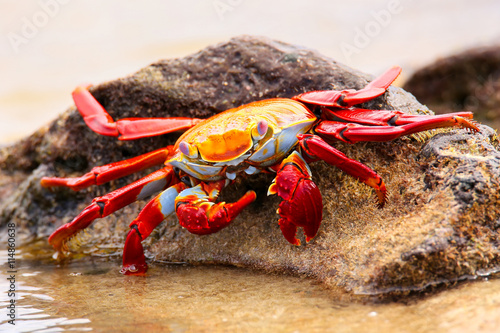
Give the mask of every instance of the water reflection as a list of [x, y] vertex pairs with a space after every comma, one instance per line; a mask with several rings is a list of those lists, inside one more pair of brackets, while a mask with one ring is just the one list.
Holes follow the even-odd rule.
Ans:
[[[67, 330], [76, 331], [90, 331], [93, 329], [84, 324], [90, 323], [90, 319], [67, 319], [69, 318], [49, 314], [44, 310], [50, 307], [52, 302], [56, 301], [54, 298], [44, 293], [45, 291], [43, 287], [35, 287], [27, 281], [43, 272], [38, 271], [34, 271], [30, 268], [25, 266], [15, 271], [27, 271], [23, 273], [16, 273], [15, 296], [9, 295], [10, 285], [9, 276], [3, 276], [5, 265], [4, 266], [0, 275], [0, 287], [2, 291], [0, 295], [0, 332], [59, 332]], [[15, 299], [15, 319], [9, 318], [11, 299]], [[1, 262], [5, 262], [5, 258], [0, 257]]]
[[[327, 290], [310, 279], [260, 273], [242, 269], [226, 267], [188, 266], [152, 264], [147, 277], [127, 277], [119, 274], [119, 260], [87, 257], [74, 260], [65, 265], [58, 266], [47, 257], [42, 258], [30, 257], [26, 251], [18, 271], [16, 332], [56, 332], [67, 331], [134, 332], [143, 331], [196, 332], [406, 332], [495, 332], [500, 326], [500, 279], [471, 283], [465, 283], [424, 298], [411, 298], [404, 301], [383, 304], [367, 297], [357, 297], [338, 290]], [[2, 292], [0, 331], [13, 332], [12, 327], [5, 321], [8, 296]], [[2, 275], [0, 286], [4, 292], [8, 287]]]

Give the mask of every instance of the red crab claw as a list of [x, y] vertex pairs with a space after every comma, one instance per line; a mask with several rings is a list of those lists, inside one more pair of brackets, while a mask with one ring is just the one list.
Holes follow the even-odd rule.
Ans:
[[201, 183], [194, 187], [182, 191], [176, 199], [175, 202], [176, 211], [180, 224], [190, 232], [195, 234], [202, 235], [210, 234], [218, 231], [230, 224], [244, 208], [253, 202], [256, 198], [256, 193], [250, 190], [237, 201], [233, 203], [214, 203], [218, 196], [219, 192], [225, 185], [225, 180], [209, 183]]
[[368, 101], [383, 94], [386, 90], [399, 75], [401, 72], [401, 67], [395, 66], [388, 70], [379, 77], [369, 83], [365, 88], [358, 90], [347, 90], [339, 91], [333, 90], [315, 91], [307, 92], [296, 96], [292, 98], [305, 103], [331, 107], [348, 107]]
[[296, 237], [297, 227], [302, 227], [308, 243], [317, 233], [322, 219], [322, 198], [319, 190], [316, 185], [311, 179], [311, 173], [306, 163], [302, 157], [298, 152], [294, 151], [291, 155], [282, 161], [274, 181], [269, 188], [268, 195], [277, 194], [283, 199], [277, 212], [280, 216], [279, 222], [280, 228], [286, 240], [292, 244], [296, 245], [300, 245], [300, 241]]

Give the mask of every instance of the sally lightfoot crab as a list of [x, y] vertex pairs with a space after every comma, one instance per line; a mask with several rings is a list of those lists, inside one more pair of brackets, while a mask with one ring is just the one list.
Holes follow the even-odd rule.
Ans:
[[367, 166], [350, 158], [329, 144], [338, 140], [349, 143], [364, 141], [389, 141], [406, 135], [442, 127], [460, 127], [475, 132], [479, 131], [472, 120], [472, 112], [461, 112], [435, 116], [405, 114], [401, 111], [360, 109], [353, 106], [382, 95], [400, 73], [401, 67], [393, 67], [360, 90], [336, 90], [306, 92], [291, 98], [275, 98], [250, 103], [218, 114], [207, 119], [198, 119], [178, 117], [164, 118], [131, 118], [114, 121], [85, 87], [78, 87], [73, 93], [74, 101], [86, 124], [98, 134], [116, 137], [120, 140], [129, 140], [186, 130], [173, 145], [126, 160], [94, 168], [83, 176], [74, 178], [43, 178], [40, 183], [45, 187], [62, 186], [77, 190], [107, 182], [156, 165], [164, 165], [160, 169], [124, 187], [97, 198], [69, 223], [58, 228], [49, 238], [50, 243], [61, 255], [67, 252], [67, 241], [91, 224], [95, 219], [104, 217], [134, 202], [159, 192], [142, 210], [135, 220], [131, 222], [124, 248], [122, 274], [142, 275], [148, 270], [141, 242], [168, 216], [175, 212], [181, 225], [192, 233], [202, 235], [214, 233], [229, 225], [241, 211], [256, 199], [255, 191], [249, 191], [234, 203], [216, 202], [220, 192], [238, 176], [267, 172], [275, 173], [276, 177], [269, 188], [268, 195], [277, 194], [282, 200], [279, 206], [279, 226], [286, 240], [295, 245], [301, 244], [296, 237], [297, 228], [302, 228], [307, 242], [317, 234], [322, 218], [322, 198], [318, 188], [312, 180], [308, 164], [317, 160], [322, 160], [338, 168], [375, 190], [379, 209], [387, 202], [387, 188], [380, 176]]

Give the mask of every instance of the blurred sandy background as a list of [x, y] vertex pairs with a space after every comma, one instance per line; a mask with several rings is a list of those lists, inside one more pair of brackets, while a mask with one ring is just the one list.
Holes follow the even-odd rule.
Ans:
[[379, 0], [338, 1], [302, 0], [277, 1], [247, 0], [195, 0], [181, 1], [159, 0], [140, 1], [96, 0], [42, 0], [34, 1], [0, 0], [0, 144], [12, 142], [27, 135], [50, 121], [72, 104], [70, 93], [76, 85], [84, 82], [97, 83], [126, 75], [161, 58], [179, 57], [195, 52], [204, 47], [241, 34], [261, 35], [315, 49], [332, 58], [369, 73], [376, 74], [395, 64], [403, 66], [406, 77], [416, 69], [442, 57], [473, 47], [500, 43], [500, 0], [445, 0], [439, 1]]

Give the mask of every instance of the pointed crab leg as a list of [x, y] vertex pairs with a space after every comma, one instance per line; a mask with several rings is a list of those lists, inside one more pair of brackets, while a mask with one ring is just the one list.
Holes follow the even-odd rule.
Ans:
[[190, 232], [195, 234], [202, 235], [210, 234], [218, 231], [230, 224], [244, 208], [251, 204], [256, 198], [256, 193], [253, 191], [249, 191], [245, 194], [237, 201], [233, 203], [228, 203], [222, 202], [218, 203], [214, 203], [218, 196], [221, 189], [225, 186], [226, 180], [207, 183], [201, 183], [194, 187], [186, 189], [178, 195], [175, 201], [176, 212], [179, 219], [179, 223]]
[[301, 149], [309, 156], [316, 159], [320, 159], [328, 163], [337, 167], [358, 180], [373, 188], [376, 192], [378, 199], [378, 208], [383, 208], [387, 200], [387, 193], [385, 185], [381, 177], [374, 171], [365, 165], [355, 160], [349, 158], [344, 154], [331, 146], [318, 136], [317, 135], [303, 134], [299, 134], [298, 136]]
[[223, 228], [232, 222], [237, 215], [256, 198], [255, 192], [249, 191], [235, 203], [213, 203], [217, 198], [219, 192], [225, 185], [225, 180], [209, 183], [202, 183], [190, 189], [183, 183], [179, 183], [167, 189], [147, 204], [136, 219], [130, 225], [131, 229], [126, 240], [123, 258], [122, 274], [131, 275], [143, 275], [147, 269], [141, 241], [148, 237], [154, 228], [176, 210], [180, 225], [192, 233], [202, 235], [213, 233]]
[[86, 86], [79, 86], [72, 93], [74, 101], [87, 126], [97, 133], [103, 135], [116, 137], [120, 140], [130, 140], [164, 134], [191, 128], [203, 120], [202, 119], [182, 117], [158, 118], [127, 118], [115, 121], [112, 118], [104, 108], [93, 96], [88, 90]]
[[308, 243], [317, 233], [322, 219], [322, 198], [318, 188], [311, 178], [311, 172], [302, 156], [295, 150], [291, 155], [282, 161], [277, 172], [277, 176], [269, 188], [268, 195], [274, 194], [278, 194], [283, 200], [280, 204], [278, 211], [280, 217], [279, 222], [280, 228], [286, 240], [294, 245], [300, 245], [300, 241], [296, 237], [297, 228], [302, 227]]
[[174, 146], [169, 146], [129, 159], [101, 166], [95, 167], [89, 172], [79, 177], [70, 178], [48, 177], [43, 177], [40, 184], [44, 187], [59, 187], [57, 186], [67, 187], [77, 191], [92, 185], [100, 185], [115, 179], [117, 179], [148, 168], [157, 165], [163, 164], [174, 152]]
[[66, 248], [65, 243], [78, 232], [88, 227], [95, 219], [104, 217], [124, 207], [137, 200], [143, 199], [152, 194], [179, 182], [171, 166], [167, 165], [166, 167], [136, 181], [131, 184], [100, 197], [95, 198], [92, 203], [88, 206], [76, 217], [69, 223], [63, 225], [56, 230], [49, 238], [49, 243], [53, 246], [55, 250], [62, 254]]
[[143, 275], [147, 270], [147, 266], [141, 241], [147, 238], [156, 227], [166, 218], [175, 212], [175, 199], [181, 191], [187, 188], [185, 184], [181, 182], [170, 187], [161, 193], [152, 200], [143, 208], [138, 216], [130, 225], [130, 230], [127, 236], [124, 248], [123, 257], [123, 263], [121, 273], [127, 275]]
[[399, 75], [402, 67], [396, 66], [388, 70], [379, 77], [369, 83], [365, 88], [358, 90], [354, 90], [350, 89], [341, 91], [329, 90], [307, 92], [293, 97], [293, 99], [309, 104], [333, 107], [348, 107], [368, 101], [385, 93], [386, 90]]
[[315, 129], [315, 132], [328, 139], [335, 139], [350, 143], [355, 143], [361, 141], [390, 141], [403, 136], [415, 133], [438, 128], [455, 127], [464, 128], [474, 132], [479, 132], [479, 128], [471, 121], [472, 117], [472, 112], [461, 112], [438, 115], [408, 115], [399, 111], [354, 109], [352, 110], [341, 110], [329, 113], [327, 117], [336, 121], [325, 120], [321, 121]]

